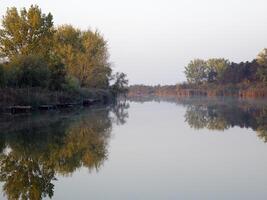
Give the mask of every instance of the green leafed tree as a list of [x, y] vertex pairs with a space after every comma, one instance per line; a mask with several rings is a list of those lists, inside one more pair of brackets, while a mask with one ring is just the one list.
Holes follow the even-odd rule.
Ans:
[[45, 88], [49, 86], [50, 79], [51, 73], [48, 66], [47, 62], [41, 57], [37, 55], [19, 55], [21, 56], [14, 57], [11, 62], [8, 63], [5, 67], [7, 83], [7, 86], [12, 87], [40, 87]]
[[65, 89], [66, 85], [68, 85], [67, 82], [67, 75], [65, 66], [59, 59], [58, 61], [54, 60], [54, 62], [50, 64], [49, 69], [50, 69], [51, 77], [50, 75], [49, 88], [51, 90], [61, 90]]
[[204, 60], [200, 59], [195, 59], [191, 61], [190, 62], [185, 68], [185, 73], [187, 80], [189, 83], [198, 84], [202, 83], [206, 81], [208, 77], [208, 69], [207, 64]]
[[98, 31], [93, 32], [93, 31], [88, 30], [83, 32], [82, 33], [82, 40], [84, 52], [80, 53], [78, 63], [79, 67], [77, 71], [77, 75], [80, 79], [82, 87], [83, 86], [98, 88], [107, 88], [109, 85], [109, 80], [112, 72], [109, 61], [109, 54], [108, 52], [107, 43], [102, 36]]
[[214, 58], [207, 60], [208, 76], [208, 81], [211, 82], [215, 82], [219, 83], [223, 81], [225, 77], [224, 78], [224, 74], [227, 69], [230, 65], [230, 62], [227, 60], [223, 58]]
[[113, 75], [112, 79], [114, 80], [114, 84], [112, 86], [113, 91], [117, 94], [122, 93], [126, 93], [128, 90], [128, 82], [129, 82], [125, 73], [120, 73], [118, 72], [114, 75]]
[[6, 86], [6, 74], [4, 64], [1, 64], [0, 62], [0, 88], [2, 88]]
[[65, 25], [58, 28], [55, 37], [55, 54], [59, 55], [63, 62], [67, 66], [67, 71], [69, 75], [77, 78], [83, 87], [107, 88], [109, 85], [109, 81], [112, 71], [110, 65], [108, 61], [109, 57], [107, 43], [98, 31], [94, 32], [90, 30], [84, 31], [75, 28], [70, 25]]
[[53, 23], [53, 18], [51, 14], [43, 14], [40, 8], [36, 5], [34, 6], [32, 5], [28, 10], [24, 8], [19, 11], [14, 7], [8, 8], [6, 13], [3, 17], [2, 22], [2, 27], [0, 30], [0, 56], [6, 58], [11, 59], [15, 56], [22, 55], [38, 54], [48, 58], [52, 46], [53, 32], [54, 34]]
[[264, 49], [259, 53], [257, 57], [257, 61], [259, 64], [263, 66], [267, 66], [267, 48]]
[[79, 68], [78, 67], [78, 55], [83, 49], [81, 38], [81, 31], [77, 29], [70, 25], [63, 25], [59, 27], [58, 27], [54, 36], [54, 52], [62, 61], [66, 66], [69, 74], [75, 74], [75, 69]]
[[266, 48], [260, 52], [257, 57], [257, 62], [260, 66], [257, 70], [257, 75], [259, 79], [263, 82], [267, 83], [267, 48]]

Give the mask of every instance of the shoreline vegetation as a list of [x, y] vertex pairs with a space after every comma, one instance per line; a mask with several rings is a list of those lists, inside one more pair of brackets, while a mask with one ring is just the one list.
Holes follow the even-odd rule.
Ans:
[[23, 8], [19, 10], [15, 7], [8, 8], [2, 19], [0, 29], [0, 112], [8, 108], [21, 109], [17, 112], [22, 112], [34, 109], [55, 108], [62, 108], [75, 105], [83, 105], [88, 106], [95, 103], [107, 103], [115, 100], [118, 95], [124, 94], [127, 90], [128, 81], [125, 74], [121, 72], [115, 72], [112, 68], [109, 58], [108, 43], [103, 36], [98, 30], [81, 30], [69, 24], [66, 25], [54, 26], [52, 13], [44, 14], [37, 5], [32, 5], [29, 9]]
[[235, 63], [223, 58], [214, 58], [206, 60], [198, 59], [192, 60], [185, 68], [184, 72], [188, 82], [174, 85], [159, 85], [155, 86], [141, 85], [134, 85], [130, 86], [128, 96], [146, 96], [150, 95], [159, 96], [178, 96], [182, 97], [203, 96], [213, 97], [214, 96], [232, 96], [240, 98], [267, 98], [267, 49], [265, 49], [258, 54], [257, 58], [250, 62]]
[[227, 96], [241, 98], [267, 98], [267, 86], [264, 84], [239, 84], [235, 85], [231, 84], [227, 85], [220, 85], [220, 86], [212, 84], [198, 86], [194, 85], [186, 84], [178, 84], [176, 85], [150, 86], [146, 85], [133, 85], [129, 87], [129, 91], [127, 95], [130, 97], [139, 96], [147, 96], [170, 97], [192, 97], [201, 96], [212, 97]]
[[82, 106], [85, 107], [89, 107], [93, 105], [104, 105], [116, 102], [116, 97], [109, 90], [93, 89], [84, 89], [84, 91], [75, 91], [71, 92], [65, 91], [52, 91], [39, 88], [35, 88], [25, 89], [26, 88], [16, 89], [9, 88], [5, 89], [1, 89], [0, 92], [2, 96], [0, 103], [0, 113], [13, 113], [11, 114], [28, 113], [34, 111], [40, 111], [59, 110]]

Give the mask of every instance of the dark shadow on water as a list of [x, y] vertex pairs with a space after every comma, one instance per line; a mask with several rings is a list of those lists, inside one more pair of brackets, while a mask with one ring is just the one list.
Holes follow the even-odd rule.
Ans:
[[96, 108], [92, 110], [86, 110], [72, 111], [61, 113], [51, 113], [33, 114], [29, 116], [1, 116], [0, 121], [0, 181], [3, 182], [3, 191], [8, 199], [41, 199], [44, 197], [52, 197], [54, 190], [54, 183], [57, 174], [69, 176], [78, 169], [84, 167], [90, 171], [94, 170], [98, 171], [108, 157], [108, 145], [113, 123], [121, 124], [125, 123], [128, 116], [127, 109], [130, 106], [125, 102], [119, 102], [117, 105], [106, 108]]

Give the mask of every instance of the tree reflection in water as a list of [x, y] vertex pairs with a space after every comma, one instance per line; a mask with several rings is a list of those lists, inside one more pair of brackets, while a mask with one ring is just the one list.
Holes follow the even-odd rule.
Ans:
[[[51, 198], [53, 196], [54, 186], [53, 181], [56, 181], [56, 174], [66, 175], [70, 175], [76, 170], [82, 167], [86, 167], [89, 171], [94, 170], [98, 170], [107, 158], [108, 154], [107, 145], [110, 137], [113, 121], [120, 122], [119, 124], [123, 124], [128, 116], [127, 112], [128, 104], [124, 102], [118, 104], [110, 109], [102, 108], [96, 109], [92, 111], [71, 112], [58, 114], [52, 113], [43, 114], [35, 116], [22, 117], [6, 119], [2, 118], [0, 124], [0, 151], [0, 181], [3, 182], [3, 191], [8, 199], [40, 199], [47, 196]], [[113, 112], [112, 116], [109, 112]]]
[[188, 102], [184, 101], [183, 102], [186, 106], [185, 121], [193, 128], [197, 129], [201, 129], [206, 128], [210, 130], [220, 130], [222, 131], [230, 128], [236, 126], [243, 128], [250, 128], [256, 132], [259, 138], [260, 138], [265, 142], [267, 142], [267, 104], [264, 102], [251, 102], [234, 100], [228, 101], [215, 101], [211, 102], [207, 101], [206, 102], [200, 101], [202, 102], [197, 101], [197, 103], [193, 101]]
[[191, 128], [197, 129], [201, 129], [206, 128], [210, 130], [218, 130], [222, 131], [230, 128], [236, 126], [243, 128], [250, 128], [256, 132], [257, 136], [265, 142], [267, 142], [267, 104], [266, 99], [250, 100], [241, 99], [230, 97], [209, 97], [190, 97], [192, 98], [169, 96], [171, 97], [139, 96], [134, 97], [130, 97], [129, 100], [131, 101], [144, 103], [145, 102], [151, 102], [149, 101], [159, 102], [163, 101], [185, 106], [186, 108], [185, 120]]

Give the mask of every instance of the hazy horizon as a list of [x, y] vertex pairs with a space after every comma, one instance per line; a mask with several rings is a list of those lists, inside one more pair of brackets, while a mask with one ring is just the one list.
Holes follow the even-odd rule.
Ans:
[[54, 17], [54, 21], [56, 26], [60, 24], [71, 24], [77, 27], [84, 29], [90, 28], [95, 29], [99, 29], [108, 41], [111, 55], [110, 60], [113, 64], [116, 71], [121, 71], [125, 72], [130, 80], [130, 84], [173, 84], [184, 81], [185, 77], [183, 73], [184, 67], [191, 59], [200, 58], [224, 57], [234, 62], [248, 61], [254, 59], [259, 52], [267, 46], [267, 17], [265, 9], [267, 6], [267, 2], [263, 0], [256, 0], [252, 1], [244, 0], [197, 0], [182, 0], [178, 2], [169, 0], [154, 1], [150, 0], [143, 1], [139, 0], [128, 2], [121, 0], [106, 1], [102, 0], [88, 2], [79, 0], [73, 2], [45, 0], [19, 0], [5, 0], [1, 2], [0, 12], [1, 16], [5, 14], [6, 8], [14, 6], [18, 8], [28, 7], [32, 4], [38, 4], [44, 13], [51, 12]]

